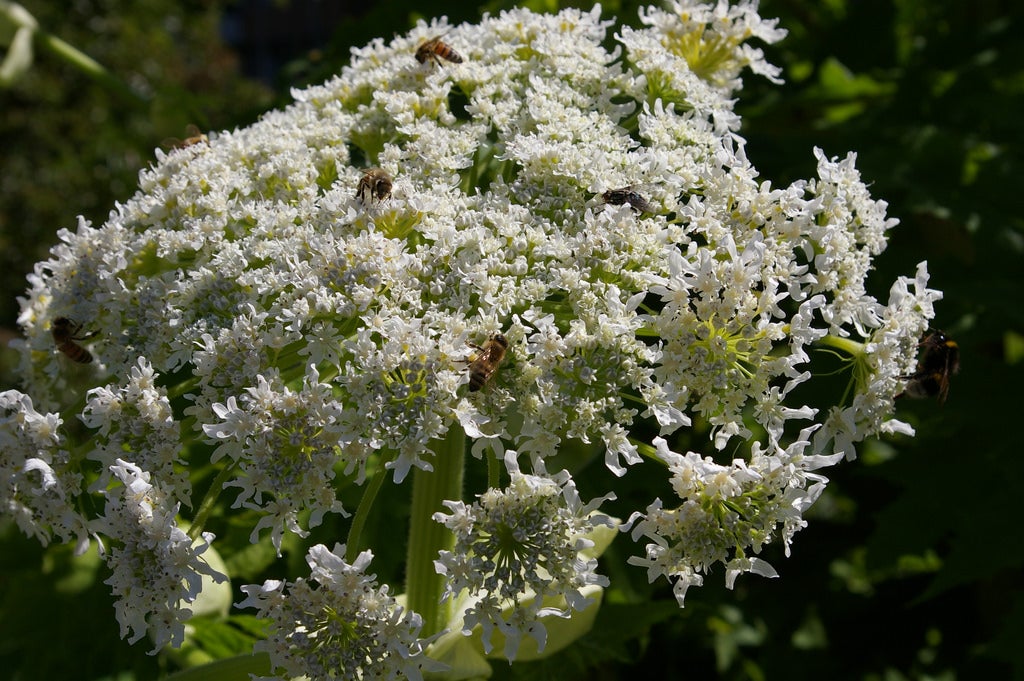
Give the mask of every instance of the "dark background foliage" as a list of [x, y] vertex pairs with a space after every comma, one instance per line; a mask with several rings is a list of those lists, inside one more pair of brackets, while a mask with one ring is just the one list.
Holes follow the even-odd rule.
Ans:
[[[499, 679], [719, 678], [724, 679], [1024, 679], [1024, 591], [1020, 590], [1024, 550], [1017, 503], [1024, 478], [1020, 449], [1024, 345], [1022, 175], [1024, 92], [1024, 8], [1009, 0], [966, 2], [919, 0], [764, 0], [761, 15], [778, 18], [791, 35], [766, 51], [785, 71], [781, 88], [748, 75], [739, 105], [751, 160], [776, 187], [814, 174], [813, 146], [834, 157], [857, 151], [859, 170], [900, 223], [876, 266], [872, 293], [884, 299], [890, 281], [928, 259], [932, 286], [946, 292], [934, 324], [959, 340], [963, 366], [946, 403], [904, 401], [898, 414], [917, 428], [918, 436], [865, 443], [857, 461], [830, 469], [831, 486], [809, 515], [788, 559], [772, 547], [765, 555], [782, 573], [775, 581], [744, 575], [733, 592], [724, 589], [720, 570], [691, 592], [681, 612], [665, 583], [647, 584], [642, 570], [621, 566], [631, 547], [616, 540], [601, 567], [614, 581], [594, 630], [572, 649], [540, 662], [494, 669]], [[509, 2], [384, 3], [163, 1], [81, 0], [65, 3], [23, 2], [44, 28], [94, 57], [137, 94], [126, 94], [91, 80], [41, 48], [29, 73], [0, 96], [0, 343], [16, 335], [17, 301], [33, 263], [45, 258], [59, 227], [75, 229], [78, 214], [100, 225], [116, 201], [132, 195], [138, 171], [152, 161], [154, 148], [170, 137], [186, 137], [189, 123], [212, 131], [249, 124], [264, 110], [287, 103], [289, 87], [324, 80], [346, 61], [349, 47], [406, 30], [417, 17], [445, 14], [455, 23], [513, 5]], [[153, 678], [175, 664], [119, 641], [102, 569], [95, 560], [73, 561], [65, 550], [46, 552], [7, 525], [0, 527], [0, 678]], [[615, 481], [593, 465], [580, 478], [588, 497], [615, 488], [621, 499], [650, 500], [650, 482], [638, 476]], [[205, 626], [224, 651], [247, 645], [245, 622], [228, 627]], [[398, 569], [401, 552], [383, 550], [374, 564], [383, 577]], [[636, 23], [635, 1], [606, 3], [604, 12]], [[14, 387], [11, 352], [0, 349], [0, 387]], [[568, 3], [534, 0], [525, 4], [542, 12]]]

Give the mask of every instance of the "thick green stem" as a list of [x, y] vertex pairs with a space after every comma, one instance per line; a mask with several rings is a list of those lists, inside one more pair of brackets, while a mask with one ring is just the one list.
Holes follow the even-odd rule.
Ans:
[[408, 607], [423, 618], [422, 636], [429, 636], [441, 630], [448, 618], [448, 608], [443, 608], [440, 603], [445, 577], [436, 573], [433, 563], [440, 551], [454, 548], [454, 535], [443, 525], [432, 519], [433, 513], [445, 510], [442, 504], [443, 500], [461, 500], [466, 440], [464, 432], [458, 424], [452, 424], [444, 440], [436, 441], [432, 447], [435, 456], [432, 462], [434, 469], [431, 473], [416, 468], [413, 473], [413, 490], [409, 540], [408, 545], [406, 594]]

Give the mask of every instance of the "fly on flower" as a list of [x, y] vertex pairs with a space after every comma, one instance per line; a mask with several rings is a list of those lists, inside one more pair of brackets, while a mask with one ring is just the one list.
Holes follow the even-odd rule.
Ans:
[[927, 333], [918, 345], [923, 348], [916, 371], [911, 375], [903, 377], [909, 381], [903, 394], [913, 398], [937, 397], [940, 403], [944, 403], [948, 395], [950, 376], [958, 372], [960, 352], [958, 344], [943, 332], [938, 330]]
[[650, 213], [654, 212], [654, 207], [639, 193], [635, 191], [631, 185], [627, 187], [605, 191], [602, 195], [602, 200], [605, 204], [614, 205], [619, 205], [628, 204], [636, 210], [642, 213]]

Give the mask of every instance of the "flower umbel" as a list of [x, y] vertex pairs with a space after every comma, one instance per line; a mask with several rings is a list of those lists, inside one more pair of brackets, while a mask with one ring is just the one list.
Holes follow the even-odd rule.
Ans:
[[77, 553], [83, 553], [88, 545], [87, 521], [76, 509], [73, 502], [82, 485], [82, 475], [73, 467], [59, 430], [62, 420], [58, 413], [41, 414], [34, 408], [32, 398], [13, 389], [0, 393], [0, 472], [3, 482], [0, 492], [0, 502], [4, 513], [12, 516], [24, 534], [33, 536], [46, 546], [55, 535], [64, 542], [77, 541]]
[[86, 425], [97, 430], [89, 457], [100, 462], [102, 467], [100, 476], [92, 488], [100, 490], [106, 488], [117, 460], [127, 452], [135, 452], [137, 466], [156, 478], [165, 493], [172, 494], [183, 504], [190, 505], [191, 482], [186, 472], [180, 467], [181, 461], [180, 425], [174, 419], [171, 407], [164, 391], [155, 385], [156, 376], [152, 366], [141, 356], [137, 365], [130, 368], [128, 384], [122, 388], [110, 385], [90, 390], [81, 418]]
[[514, 660], [521, 636], [529, 633], [542, 651], [547, 637], [541, 617], [552, 615], [566, 617], [589, 604], [580, 590], [589, 585], [608, 586], [607, 578], [596, 574], [597, 560], [581, 553], [595, 544], [587, 536], [597, 525], [614, 526], [613, 520], [594, 511], [610, 495], [583, 504], [567, 471], [548, 476], [537, 459], [538, 474], [521, 474], [514, 451], [507, 451], [504, 459], [512, 480], [506, 489], [488, 489], [474, 504], [446, 501], [450, 514], [436, 513], [434, 519], [446, 525], [457, 537], [454, 551], [442, 551], [435, 565], [439, 573], [446, 575], [445, 598], [452, 599], [465, 589], [475, 599], [464, 615], [464, 632], [468, 634], [478, 624], [482, 626], [484, 652], [491, 652], [491, 633], [495, 627], [505, 636], [505, 657]]
[[[301, 509], [311, 509], [310, 526], [319, 525], [325, 512], [345, 512], [331, 485], [340, 442], [339, 428], [340, 406], [332, 397], [330, 387], [320, 383], [316, 367], [310, 367], [301, 391], [296, 392], [258, 375], [256, 388], [248, 388], [241, 407], [233, 395], [225, 404], [213, 404], [213, 411], [222, 421], [203, 426], [207, 435], [223, 442], [214, 452], [213, 461], [227, 455], [238, 464], [239, 477], [226, 484], [243, 489], [233, 505], [264, 512], [264, 516], [253, 529], [251, 541], [255, 542], [261, 529], [270, 526], [273, 544], [279, 553], [285, 528], [303, 537], [309, 534], [298, 525], [297, 516]], [[362, 465], [363, 461], [349, 460], [348, 470]]]
[[240, 587], [248, 597], [237, 605], [242, 608], [253, 607], [272, 622], [269, 639], [258, 643], [256, 649], [269, 652], [273, 668], [282, 676], [264, 677], [268, 679], [306, 677], [327, 681], [357, 679], [422, 679], [421, 670], [437, 668], [422, 652], [427, 641], [416, 637], [423, 624], [419, 616], [402, 608], [389, 593], [388, 585], [377, 586], [374, 575], [367, 575], [365, 571], [373, 557], [370, 551], [361, 552], [351, 565], [344, 560], [345, 545], [338, 545], [330, 552], [323, 544], [310, 548], [307, 559], [310, 569], [310, 581], [300, 578], [292, 582], [268, 580], [262, 586], [251, 584]]
[[703, 584], [703, 575], [716, 563], [726, 564], [726, 585], [731, 589], [737, 576], [744, 571], [774, 578], [778, 574], [771, 565], [753, 555], [779, 534], [785, 543], [787, 556], [792, 536], [805, 525], [801, 515], [824, 490], [827, 478], [810, 471], [833, 464], [841, 457], [841, 453], [828, 457], [804, 456], [803, 451], [810, 443], [810, 427], [786, 450], [762, 451], [756, 442], [750, 462], [735, 460], [727, 467], [692, 452], [682, 455], [671, 451], [663, 438], [654, 438], [658, 456], [668, 464], [673, 488], [682, 503], [676, 507], [664, 508], [662, 500], [656, 499], [643, 514], [637, 512], [630, 521], [641, 519], [632, 528], [633, 539], [644, 537], [654, 541], [646, 546], [646, 558], [631, 558], [628, 562], [647, 568], [650, 582], [662, 575], [673, 580], [676, 599], [682, 606], [688, 587]]
[[178, 505], [170, 502], [166, 494], [150, 483], [150, 475], [132, 463], [118, 460], [110, 467], [115, 479], [121, 483], [107, 492], [107, 504], [103, 515], [94, 522], [95, 530], [113, 541], [105, 556], [113, 574], [106, 581], [117, 599], [115, 608], [122, 635], [133, 643], [149, 633], [154, 642], [153, 655], [168, 644], [179, 647], [184, 638], [184, 623], [191, 615], [191, 610], [182, 604], [194, 602], [200, 591], [204, 574], [218, 582], [226, 580], [226, 576], [215, 571], [200, 557], [215, 537], [212, 533], [204, 533], [198, 546], [175, 522]]
[[[886, 303], [869, 295], [868, 277], [896, 222], [868, 192], [851, 153], [839, 160], [815, 148], [816, 177], [775, 188], [748, 159], [734, 106], [747, 71], [777, 81], [780, 73], [749, 40], [771, 43], [785, 35], [750, 2], [680, 0], [667, 9], [642, 9], [639, 28], [613, 27], [598, 8], [547, 15], [518, 9], [459, 26], [421, 21], [409, 32], [353, 50], [351, 63], [329, 82], [294, 92], [294, 103], [241, 130], [208, 133], [206, 142], [162, 153], [140, 174], [138, 191], [97, 228], [82, 219], [35, 269], [21, 306], [23, 390], [0, 393], [0, 462], [4, 508], [28, 535], [87, 544], [89, 530], [109, 538], [108, 564], [124, 636], [177, 644], [201, 575], [212, 574], [176, 519], [197, 539], [211, 525], [240, 566], [250, 541], [281, 557], [308, 550], [311, 579], [279, 579], [244, 587], [249, 605], [273, 623], [266, 643], [277, 674], [317, 678], [415, 678], [431, 666], [426, 648], [447, 621], [452, 630], [430, 649], [456, 665], [462, 639], [508, 659], [566, 634], [613, 584], [597, 573], [596, 557], [617, 522], [597, 510], [612, 494], [584, 503], [576, 489], [601, 463], [619, 479], [642, 467], [667, 476], [677, 499], [648, 498], [624, 512], [649, 577], [673, 580], [678, 601], [719, 562], [730, 586], [742, 572], [777, 574], [758, 554], [770, 542], [790, 543], [827, 482], [819, 470], [856, 455], [856, 444], [868, 436], [911, 430], [893, 415], [940, 292], [928, 288], [927, 265], [893, 283]], [[852, 378], [845, 393], [811, 401], [820, 350], [840, 355]], [[74, 363], [54, 346], [53, 323], [74, 318], [95, 362]], [[400, 566], [392, 528], [411, 518], [374, 523], [382, 497], [395, 514], [413, 508], [407, 563]], [[374, 546], [381, 574], [408, 576], [407, 609], [366, 571], [371, 555]], [[463, 60], [416, 60], [416, 48], [439, 35]], [[501, 334], [501, 360], [480, 373], [480, 348]], [[359, 189], [370, 168], [391, 178], [390, 194]], [[381, 492], [385, 480], [417, 490], [408, 506]], [[350, 533], [332, 553], [309, 536], [314, 531]], [[451, 670], [452, 679], [484, 675], [485, 669]], [[351, 522], [340, 500], [355, 503]], [[99, 520], [80, 510], [103, 507]]]

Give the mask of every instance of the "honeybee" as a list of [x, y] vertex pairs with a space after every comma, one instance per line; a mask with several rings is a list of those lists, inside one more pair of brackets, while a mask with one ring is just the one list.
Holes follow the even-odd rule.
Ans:
[[908, 381], [903, 394], [913, 398], [937, 397], [940, 403], [944, 403], [948, 395], [950, 376], [959, 371], [959, 346], [942, 331], [935, 330], [926, 334], [919, 344], [923, 349], [915, 372], [911, 375], [902, 377]]
[[602, 199], [604, 203], [612, 205], [622, 205], [627, 203], [633, 208], [643, 213], [649, 213], [654, 212], [654, 207], [640, 194], [633, 190], [632, 185], [627, 187], [605, 191], [602, 195]]
[[438, 66], [442, 66], [441, 58], [453, 63], [463, 63], [463, 57], [459, 54], [449, 45], [441, 40], [441, 36], [437, 36], [420, 44], [415, 53], [415, 57], [420, 64], [426, 63], [427, 59], [432, 59]]
[[476, 357], [468, 361], [470, 378], [469, 385], [470, 393], [480, 390], [492, 377], [505, 356], [509, 344], [505, 336], [499, 333], [491, 336], [482, 346], [469, 345], [479, 351]]
[[163, 145], [168, 148], [175, 149], [185, 148], [202, 143], [208, 143], [208, 138], [205, 134], [201, 132], [199, 128], [193, 124], [189, 124], [186, 128], [186, 131], [190, 136], [183, 140], [175, 138], [168, 138], [164, 140]]
[[95, 336], [97, 332], [79, 335], [83, 326], [66, 317], [58, 317], [52, 322], [51, 330], [57, 349], [73, 361], [84, 364], [92, 362], [93, 357], [90, 352], [74, 341], [85, 340]]
[[392, 184], [392, 178], [387, 172], [379, 168], [369, 168], [361, 178], [357, 188], [356, 197], [365, 202], [367, 201], [366, 194], [368, 193], [371, 200], [375, 199], [379, 201], [385, 200], [391, 196]]

